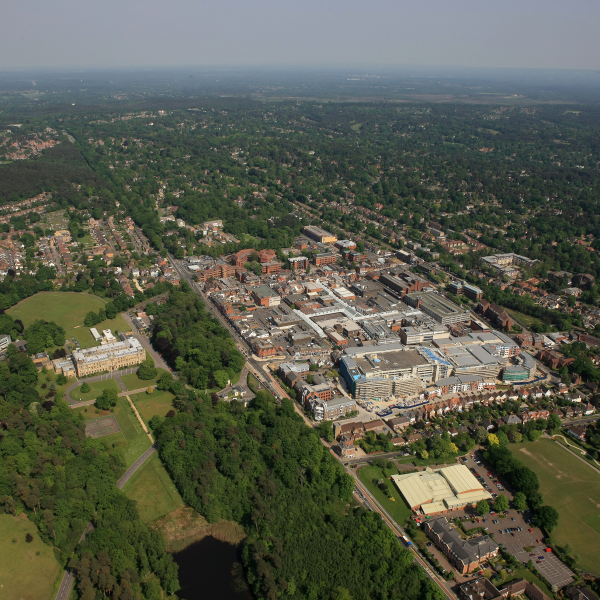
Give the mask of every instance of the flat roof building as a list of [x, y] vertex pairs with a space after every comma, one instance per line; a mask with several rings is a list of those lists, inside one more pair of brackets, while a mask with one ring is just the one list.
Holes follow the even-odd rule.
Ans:
[[337, 236], [319, 227], [313, 226], [304, 226], [303, 231], [304, 235], [320, 243], [333, 243], [337, 242]]
[[434, 292], [414, 292], [404, 296], [404, 301], [410, 306], [417, 308], [438, 322], [445, 325], [454, 324], [462, 322], [469, 322], [471, 318], [469, 309], [464, 309], [460, 307], [446, 298]]
[[393, 481], [411, 509], [416, 513], [428, 515], [436, 514], [475, 505], [482, 500], [492, 500], [491, 494], [486, 491], [465, 465], [453, 465], [433, 471], [430, 467], [421, 472], [392, 476]]

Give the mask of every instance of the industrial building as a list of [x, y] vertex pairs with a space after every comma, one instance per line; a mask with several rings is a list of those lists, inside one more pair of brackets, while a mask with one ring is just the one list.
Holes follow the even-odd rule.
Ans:
[[319, 227], [313, 226], [304, 226], [303, 231], [304, 235], [320, 243], [328, 244], [337, 242], [338, 238], [333, 234]]
[[464, 508], [468, 506], [475, 506], [480, 500], [492, 500], [491, 494], [486, 491], [465, 465], [457, 464], [434, 471], [430, 468], [420, 472], [391, 476], [394, 483], [413, 512], [418, 514], [431, 515]]
[[413, 292], [405, 296], [404, 300], [408, 305], [419, 309], [439, 323], [445, 325], [449, 325], [464, 322], [470, 322], [471, 318], [469, 309], [462, 308], [439, 294], [432, 292]]

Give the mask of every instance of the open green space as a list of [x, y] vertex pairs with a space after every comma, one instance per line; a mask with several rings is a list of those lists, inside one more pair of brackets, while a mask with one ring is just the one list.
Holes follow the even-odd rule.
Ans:
[[540, 484], [540, 491], [544, 498], [544, 502], [554, 507], [559, 513], [559, 523], [552, 535], [558, 546], [564, 548], [568, 543], [573, 546], [578, 557], [578, 564], [586, 570], [600, 574], [600, 473], [592, 467], [571, 454], [559, 444], [548, 439], [541, 439], [536, 442], [510, 445], [514, 456], [521, 460], [537, 474]]
[[[43, 543], [38, 534], [36, 526], [26, 518], [24, 514], [17, 517], [6, 514], [0, 514], [0, 597], [4, 600], [50, 600], [56, 594], [55, 583], [60, 571], [60, 567], [55, 557], [51, 546]], [[26, 542], [26, 536], [29, 532], [33, 537], [33, 542]]]
[[505, 309], [509, 314], [510, 316], [517, 320], [528, 328], [534, 325], [540, 325], [544, 323], [539, 319], [525, 314], [520, 312], [513, 309], [509, 309]]
[[143, 430], [141, 425], [134, 414], [126, 398], [120, 397], [114, 410], [114, 414], [107, 411], [99, 411], [93, 406], [80, 407], [72, 410], [83, 415], [86, 420], [93, 420], [103, 416], [113, 414], [116, 419], [122, 432], [99, 438], [108, 448], [115, 447], [123, 447], [124, 451], [124, 458], [127, 469], [151, 446], [150, 440]]
[[[390, 500], [388, 496], [376, 485], [376, 481], [386, 478], [381, 468], [373, 465], [366, 465], [358, 468], [358, 476], [360, 480], [399, 526], [403, 526], [412, 513], [410, 509], [392, 481], [388, 481], [388, 487], [394, 500]], [[392, 467], [388, 470], [393, 474], [398, 474], [396, 467]]]
[[158, 453], [154, 453], [138, 471], [132, 476], [123, 489], [126, 495], [137, 502], [137, 507], [143, 520], [150, 522], [159, 518], [182, 507], [184, 502], [159, 458]]
[[[66, 329], [66, 335], [67, 341], [71, 341], [72, 337], [78, 341], [82, 348], [87, 348], [99, 345], [94, 339], [90, 332], [90, 328], [83, 326], [81, 326], [74, 329]], [[127, 332], [131, 331], [131, 327], [127, 323], [121, 315], [117, 315], [114, 319], [108, 319], [94, 326], [101, 335], [103, 330], [110, 329], [115, 335], [119, 332]]]
[[122, 375], [121, 379], [125, 386], [127, 390], [135, 390], [150, 386], [155, 385], [162, 374], [166, 372], [164, 369], [157, 369], [157, 376], [150, 380], [141, 380], [136, 373], [128, 375]]
[[[86, 393], [81, 393], [81, 386], [77, 386], [71, 390], [70, 395], [72, 401], [83, 401], [95, 399], [106, 389], [113, 389], [120, 393], [121, 389], [114, 378], [93, 382], [87, 382], [90, 388], [90, 391]], [[84, 382], [85, 378], [81, 381]]]
[[149, 394], [145, 392], [136, 394], [130, 396], [144, 422], [147, 423], [155, 415], [163, 417], [173, 408], [172, 403], [174, 396], [169, 392], [155, 389], [153, 393]]
[[[35, 320], [42, 319], [46, 321], [53, 321], [66, 330], [83, 324], [86, 314], [91, 311], [97, 311], [105, 305], [105, 301], [97, 296], [84, 293], [54, 292], [41, 292], [22, 301], [7, 311], [14, 319], [20, 319], [26, 327], [32, 324]], [[72, 337], [67, 331], [67, 337]]]

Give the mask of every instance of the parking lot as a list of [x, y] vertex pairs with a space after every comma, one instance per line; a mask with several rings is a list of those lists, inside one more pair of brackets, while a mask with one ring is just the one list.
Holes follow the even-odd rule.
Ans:
[[[522, 514], [511, 508], [505, 515], [487, 514], [484, 519], [476, 517], [475, 525], [465, 524], [467, 530], [471, 527], [482, 527], [487, 528], [486, 534], [493, 534], [495, 542], [501, 545], [518, 560], [526, 564], [530, 560], [534, 561], [535, 566], [550, 584], [561, 588], [569, 584], [573, 579], [573, 574], [553, 553], [545, 551], [546, 547], [542, 540], [544, 535], [540, 529], [535, 527], [531, 523], [533, 516], [528, 510]], [[496, 494], [503, 494], [512, 502], [512, 495], [504, 486], [502, 481], [495, 477], [493, 472], [486, 466], [479, 453], [476, 453], [474, 459], [471, 454], [463, 463], [488, 486], [488, 492]], [[489, 478], [488, 473], [494, 475]], [[499, 485], [493, 482], [498, 481]]]

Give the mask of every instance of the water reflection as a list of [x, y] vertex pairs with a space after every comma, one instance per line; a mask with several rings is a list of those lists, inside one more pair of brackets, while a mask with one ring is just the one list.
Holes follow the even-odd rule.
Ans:
[[252, 596], [247, 590], [239, 591], [240, 577], [235, 577], [233, 573], [241, 571], [240, 548], [208, 536], [174, 555], [175, 560], [179, 566], [179, 579], [181, 587], [177, 594], [181, 600], [251, 600]]

